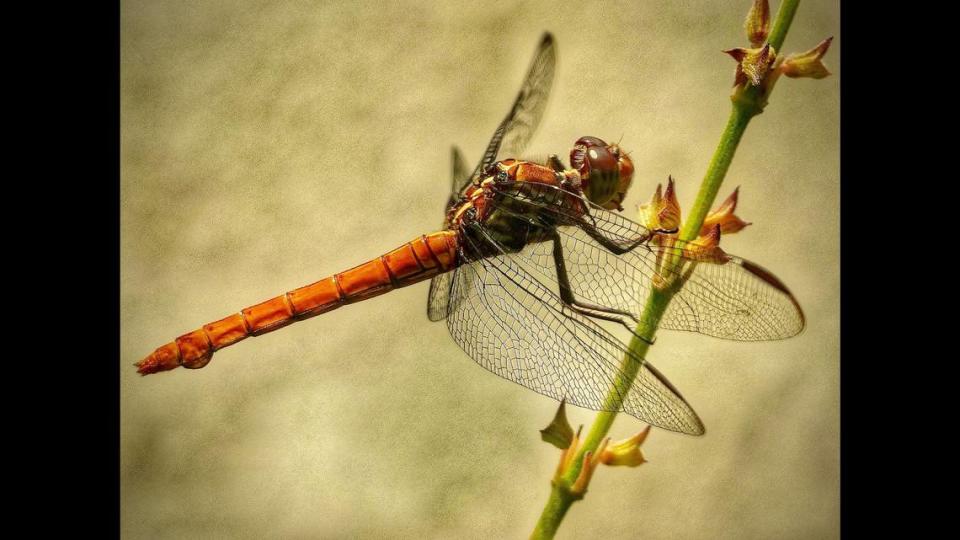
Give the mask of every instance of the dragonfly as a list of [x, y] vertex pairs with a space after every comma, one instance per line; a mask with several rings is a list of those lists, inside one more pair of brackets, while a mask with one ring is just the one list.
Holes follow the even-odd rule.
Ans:
[[[575, 141], [567, 167], [556, 154], [541, 162], [519, 159], [541, 121], [553, 82], [557, 56], [554, 36], [545, 32], [510, 110], [495, 130], [480, 161], [470, 173], [460, 150], [452, 147], [453, 179], [441, 229], [414, 239], [360, 265], [250, 307], [176, 338], [136, 364], [142, 375], [183, 367], [194, 369], [208, 365], [214, 352], [252, 336], [260, 336], [299, 321], [430, 279], [426, 314], [431, 321], [445, 321], [452, 339], [478, 364], [495, 374], [541, 394], [587, 409], [622, 411], [652, 425], [672, 431], [696, 435], [704, 433], [704, 425], [694, 410], [664, 375], [608, 329], [615, 322], [646, 342], [643, 308], [654, 287], [683, 280], [658, 323], [662, 329], [690, 331], [731, 340], [754, 341], [783, 339], [800, 333], [806, 321], [796, 298], [778, 278], [758, 265], [715, 248], [708, 251], [676, 239], [676, 231], [652, 230], [619, 214], [633, 177], [633, 160], [619, 146], [588, 135]], [[632, 363], [636, 374], [632, 385], [622, 393], [616, 383], [625, 377], [625, 362]], [[608, 399], [613, 388], [617, 399]]]

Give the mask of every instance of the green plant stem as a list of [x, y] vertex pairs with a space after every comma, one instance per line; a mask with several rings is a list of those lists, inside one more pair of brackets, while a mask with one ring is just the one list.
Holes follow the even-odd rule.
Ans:
[[[550, 496], [531, 536], [532, 539], [546, 539], [553, 538], [564, 516], [574, 502], [582, 497], [571, 492], [571, 487], [581, 470], [584, 456], [587, 451], [595, 451], [608, 432], [617, 416], [617, 412], [599, 412], [569, 468], [562, 477], [554, 479]], [[617, 404], [610, 408], [619, 408], [620, 396], [625, 395], [642, 364], [632, 360], [628, 356], [624, 360], [621, 370], [622, 374], [616, 381], [607, 398], [607, 402]], [[669, 303], [669, 296], [658, 289], [653, 289], [649, 297], [641, 320], [651, 321], [651, 327], [655, 328]], [[629, 345], [630, 352], [643, 359], [649, 347], [649, 343], [634, 336]]]
[[772, 28], [768, 36], [767, 42], [773, 47], [775, 51], [779, 54], [799, 4], [799, 0], [783, 0], [780, 5]]
[[735, 102], [717, 148], [709, 164], [706, 174], [689, 215], [684, 221], [679, 237], [682, 241], [689, 241], [694, 239], [699, 235], [701, 227], [715, 200], [723, 180], [731, 163], [738, 145], [750, 120], [755, 114], [750, 107]]
[[549, 539], [554, 537], [561, 523], [564, 516], [572, 505], [578, 498], [571, 493], [569, 489], [560, 489], [554, 484], [551, 494], [543, 511], [530, 538], [533, 539]]
[[[693, 207], [680, 232], [680, 239], [688, 241], [696, 238], [720, 188], [744, 133], [752, 117], [761, 114], [773, 85], [767, 88], [751, 87], [740, 89], [734, 93], [731, 113], [700, 187]], [[531, 536], [532, 540], [553, 538], [570, 506], [584, 495], [571, 493], [571, 488], [581, 471], [585, 454], [595, 452], [608, 433], [618, 412], [599, 412], [570, 465], [563, 475], [553, 480], [550, 496]], [[673, 296], [671, 292], [652, 287], [640, 319], [645, 323], [636, 330], [652, 342], [657, 327]], [[776, 51], [780, 50], [798, 6], [800, 0], [783, 0], [778, 10], [768, 41]], [[621, 365], [622, 375], [616, 380], [607, 397], [607, 403], [618, 404], [621, 396], [625, 396], [641, 366], [627, 355]], [[629, 345], [630, 352], [638, 358], [645, 358], [650, 343], [634, 336]]]

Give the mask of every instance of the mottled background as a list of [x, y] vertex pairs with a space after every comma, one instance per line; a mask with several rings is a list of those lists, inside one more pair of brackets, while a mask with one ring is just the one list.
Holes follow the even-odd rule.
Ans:
[[[362, 262], [439, 225], [448, 184], [450, 144], [458, 144], [474, 162], [512, 100], [542, 31], [553, 31], [559, 44], [559, 70], [545, 120], [530, 150], [565, 154], [576, 137], [588, 134], [620, 141], [632, 154], [638, 172], [626, 207], [630, 214], [669, 173], [678, 180], [680, 201], [688, 209], [728, 114], [734, 62], [719, 51], [747, 44], [741, 27], [749, 1], [411, 3], [251, 2], [127, 0], [122, 3], [121, 322], [121, 528], [125, 538], [527, 537], [546, 499], [559, 452], [538, 438], [557, 403], [487, 373], [461, 352], [441, 325], [425, 318], [426, 282], [222, 350], [207, 368], [140, 378], [130, 365], [173, 337], [249, 305]], [[740, 214], [755, 225], [724, 240], [725, 248], [774, 270], [798, 295], [810, 321], [804, 334], [788, 341], [757, 344], [727, 342], [691, 334], [663, 332], [649, 357], [679, 387], [706, 423], [707, 435], [697, 438], [655, 430], [644, 446], [649, 463], [637, 469], [600, 469], [585, 500], [574, 506], [561, 529], [560, 538], [834, 538], [839, 536], [839, 127], [840, 35], [827, 56], [834, 76], [823, 81], [781, 79], [767, 111], [751, 123], [720, 196], [741, 185]], [[787, 53], [806, 49], [839, 30], [837, 2], [802, 1], [785, 46]], [[624, 415], [611, 435], [624, 438], [644, 425]], [[589, 424], [594, 413], [571, 407], [571, 422]]]

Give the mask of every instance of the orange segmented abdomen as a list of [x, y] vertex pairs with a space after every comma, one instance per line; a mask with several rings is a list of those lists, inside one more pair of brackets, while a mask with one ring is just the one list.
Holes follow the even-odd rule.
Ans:
[[144, 375], [172, 369], [181, 366], [194, 369], [204, 367], [210, 360], [214, 352], [246, 338], [270, 332], [292, 323], [330, 311], [346, 304], [363, 300], [431, 278], [438, 274], [452, 270], [457, 264], [458, 237], [456, 232], [448, 230], [421, 236], [379, 257], [353, 268], [255, 305], [182, 336], [158, 349], [137, 364], [138, 372]]

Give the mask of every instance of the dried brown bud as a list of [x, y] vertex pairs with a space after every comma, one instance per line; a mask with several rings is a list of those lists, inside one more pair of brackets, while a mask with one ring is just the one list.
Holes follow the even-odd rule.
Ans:
[[662, 185], [658, 184], [650, 200], [646, 203], [639, 206], [638, 221], [648, 229], [653, 230], [658, 228], [659, 224], [658, 214], [662, 199]]
[[748, 81], [754, 86], [759, 86], [763, 81], [773, 64], [776, 58], [776, 52], [768, 43], [761, 48], [754, 48], [750, 49], [742, 48], [736, 48], [722, 51], [735, 59], [738, 63], [735, 79], [735, 86]]
[[807, 77], [817, 79], [823, 78], [831, 74], [824, 64], [821, 62], [831, 43], [833, 38], [829, 37], [812, 49], [803, 53], [796, 54], [792, 54], [786, 58], [780, 68], [781, 72], [788, 77], [795, 78]]
[[721, 225], [715, 224], [708, 232], [697, 237], [694, 241], [687, 244], [683, 247], [684, 256], [690, 260], [708, 261], [718, 263], [722, 263], [728, 261], [729, 257], [719, 246], [721, 235]]
[[770, 17], [769, 0], [755, 0], [749, 11], [745, 23], [745, 28], [748, 39], [753, 47], [758, 47], [766, 41], [769, 31]]
[[668, 184], [663, 196], [657, 216], [659, 221], [659, 228], [663, 230], [672, 230], [679, 229], [681, 222], [681, 209], [676, 194], [675, 183], [672, 177], [668, 177]]
[[716, 224], [709, 229], [707, 233], [699, 236], [694, 242], [699, 248], [705, 251], [708, 251], [719, 246], [721, 234], [721, 225]]
[[674, 231], [680, 227], [681, 219], [681, 210], [676, 196], [675, 183], [672, 177], [668, 177], [668, 184], [666, 192], [662, 192], [662, 185], [659, 184], [649, 202], [640, 206], [639, 211], [639, 220], [647, 229], [658, 231]]
[[732, 234], [738, 232], [750, 224], [744, 221], [735, 214], [735, 212], [738, 200], [739, 186], [734, 191], [719, 207], [708, 214], [704, 221], [700, 231], [700, 235], [707, 235], [715, 225], [720, 225], [722, 234]]

